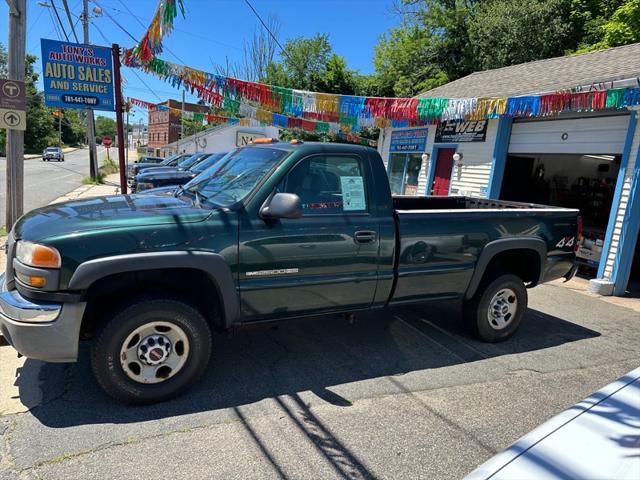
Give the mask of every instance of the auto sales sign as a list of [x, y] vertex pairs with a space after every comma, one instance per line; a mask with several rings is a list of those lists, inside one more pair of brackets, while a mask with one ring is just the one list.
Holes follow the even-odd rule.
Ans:
[[59, 108], [91, 108], [96, 110], [115, 111], [113, 80], [112, 53], [111, 48], [41, 39], [45, 102], [47, 106]]

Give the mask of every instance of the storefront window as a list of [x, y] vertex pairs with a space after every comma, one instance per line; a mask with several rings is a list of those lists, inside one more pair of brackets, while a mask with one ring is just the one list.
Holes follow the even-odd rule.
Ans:
[[399, 195], [417, 195], [418, 191], [418, 184], [422, 161], [422, 154], [414, 153], [407, 154], [403, 153], [393, 153], [390, 155], [389, 170], [389, 178], [392, 194]]

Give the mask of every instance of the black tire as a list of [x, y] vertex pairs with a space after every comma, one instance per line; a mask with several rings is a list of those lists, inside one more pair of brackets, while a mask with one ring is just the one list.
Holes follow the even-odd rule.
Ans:
[[[212, 347], [211, 331], [204, 317], [195, 309], [189, 305], [176, 300], [154, 299], [143, 299], [132, 303], [121, 310], [106, 323], [94, 340], [91, 352], [91, 364], [96, 379], [101, 388], [114, 399], [125, 403], [141, 405], [164, 401], [183, 392], [200, 378], [205, 370], [210, 359]], [[188, 340], [186, 359], [179, 370], [171, 377], [156, 383], [146, 384], [133, 380], [121, 364], [121, 349], [129, 336], [137, 329], [158, 321], [168, 323], [178, 327]], [[140, 359], [136, 357], [135, 361], [143, 365]]]
[[[493, 343], [503, 341], [512, 336], [517, 330], [527, 309], [528, 299], [527, 290], [521, 278], [511, 273], [492, 277], [482, 282], [473, 298], [463, 305], [463, 314], [466, 326], [471, 333], [481, 340]], [[489, 315], [495, 308], [499, 312], [500, 318]], [[492, 305], [495, 296], [496, 302]]]

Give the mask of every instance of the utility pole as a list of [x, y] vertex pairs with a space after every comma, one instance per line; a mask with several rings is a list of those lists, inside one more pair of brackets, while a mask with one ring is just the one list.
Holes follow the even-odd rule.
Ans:
[[63, 114], [61, 109], [59, 109], [58, 112], [58, 127], [59, 141], [59, 145], [62, 149], [62, 116]]
[[[5, 223], [8, 232], [23, 213], [24, 173], [24, 131], [8, 129], [6, 147], [7, 160], [6, 183], [6, 204]], [[7, 0], [9, 7], [8, 64], [8, 77], [10, 80], [25, 81], [26, 30], [26, 0]]]
[[[92, 109], [88, 108], [86, 110], [87, 136], [89, 147], [90, 169], [90, 177], [95, 180], [97, 178], [98, 168], [97, 150], [96, 146], [94, 114]], [[87, 46], [89, 43], [89, 15], [88, 0], [83, 0], [83, 12], [82, 16], [83, 30], [83, 41]]]
[[123, 115], [124, 105], [122, 95], [122, 89], [120, 69], [120, 47], [116, 44], [112, 44], [112, 51], [115, 95], [116, 121], [117, 125], [118, 149], [120, 182], [121, 193], [127, 195], [126, 165], [125, 164], [125, 141], [123, 121]]

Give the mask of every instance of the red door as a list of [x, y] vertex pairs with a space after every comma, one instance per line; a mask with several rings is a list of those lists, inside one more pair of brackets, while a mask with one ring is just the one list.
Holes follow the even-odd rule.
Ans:
[[455, 149], [447, 148], [438, 149], [438, 151], [436, 162], [434, 180], [433, 184], [432, 195], [441, 196], [447, 196], [449, 192], [450, 181], [453, 165], [453, 156], [455, 152]]

